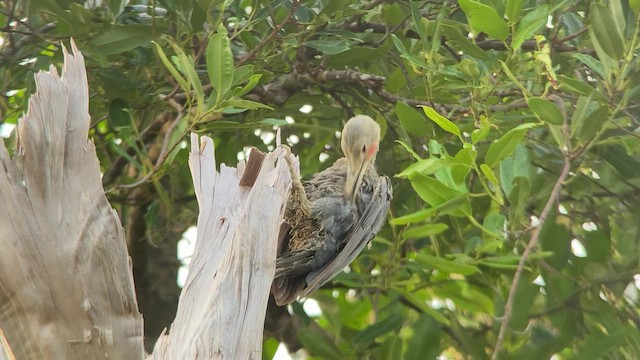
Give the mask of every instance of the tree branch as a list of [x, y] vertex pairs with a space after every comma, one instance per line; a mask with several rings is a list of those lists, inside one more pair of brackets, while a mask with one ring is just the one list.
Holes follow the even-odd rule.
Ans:
[[[571, 166], [570, 150], [564, 151], [564, 158], [562, 170], [540, 215], [539, 220], [539, 224], [533, 231], [532, 235], [519, 260], [509, 291], [497, 339], [491, 356], [491, 360], [496, 360], [502, 348], [502, 346], [513, 310], [514, 300], [516, 291], [527, 260], [531, 253], [538, 243], [540, 234], [553, 207], [558, 201], [562, 187], [569, 173]], [[567, 148], [570, 148], [570, 132], [566, 116], [565, 115], [562, 130], [565, 139]], [[555, 101], [562, 101], [557, 95], [552, 99], [550, 95], [550, 99]]]
[[270, 42], [285, 25], [291, 20], [297, 9], [301, 3], [300, 0], [294, 0], [292, 3], [288, 13], [281, 23], [276, 25], [270, 34], [267, 35], [257, 46], [252, 49], [241, 58], [238, 62], [236, 66], [238, 67], [243, 65], [254, 57], [266, 44]]

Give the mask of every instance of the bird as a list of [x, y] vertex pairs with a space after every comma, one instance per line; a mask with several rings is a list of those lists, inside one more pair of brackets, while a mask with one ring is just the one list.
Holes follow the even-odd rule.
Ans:
[[345, 156], [339, 159], [330, 167], [314, 175], [310, 180], [302, 182], [294, 169], [290, 156], [285, 157], [293, 178], [292, 189], [288, 200], [283, 224], [280, 229], [275, 278], [271, 288], [277, 305], [285, 305], [310, 294], [330, 280], [346, 267], [364, 248], [383, 226], [392, 196], [391, 184], [387, 177], [378, 175], [375, 169], [375, 161], [380, 140], [380, 126], [367, 115], [357, 115], [347, 121], [341, 134], [341, 147]]

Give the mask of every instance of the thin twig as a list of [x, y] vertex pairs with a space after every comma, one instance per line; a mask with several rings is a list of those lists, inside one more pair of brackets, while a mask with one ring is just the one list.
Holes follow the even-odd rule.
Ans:
[[288, 13], [281, 23], [277, 24], [269, 35], [266, 36], [257, 46], [252, 49], [241, 58], [236, 66], [237, 67], [241, 66], [250, 60], [268, 43], [274, 38], [277, 34], [291, 19], [295, 13], [301, 2], [300, 0], [296, 0], [292, 2], [292, 3]]
[[169, 104], [178, 110], [178, 114], [175, 119], [167, 130], [164, 137], [162, 146], [161, 151], [152, 170], [148, 174], [138, 181], [130, 184], [122, 184], [118, 185], [118, 188], [133, 188], [138, 186], [146, 182], [157, 172], [164, 162], [172, 149], [169, 149], [169, 143], [173, 132], [179, 123], [182, 121], [184, 114], [182, 105], [181, 105], [172, 99], [168, 99]]
[[[491, 360], [495, 360], [499, 356], [513, 310], [515, 294], [522, 274], [524, 270], [526, 261], [538, 243], [540, 234], [548, 216], [554, 206], [558, 201], [562, 187], [570, 171], [571, 166], [570, 145], [570, 132], [566, 116], [565, 117], [562, 129], [567, 148], [564, 152], [563, 168], [539, 217], [539, 224], [533, 231], [532, 235], [519, 260], [509, 291], [505, 306], [497, 339], [492, 353]], [[557, 99], [549, 97], [553, 100], [561, 101], [560, 97]]]

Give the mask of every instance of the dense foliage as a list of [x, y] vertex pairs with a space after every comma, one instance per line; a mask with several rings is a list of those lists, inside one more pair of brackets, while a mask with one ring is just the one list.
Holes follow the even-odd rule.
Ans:
[[323, 313], [310, 318], [299, 303], [291, 311], [270, 310], [265, 339], [265, 357], [269, 357], [281, 340], [293, 351], [303, 346], [315, 358], [503, 359], [640, 359], [640, 315], [638, 311], [640, 276], [640, 156], [640, 0], [585, 1], [533, 0], [387, 1], [304, 0], [244, 1], [165, 0], [141, 1], [5, 0], [0, 9], [0, 109], [4, 126], [15, 124], [26, 109], [35, 71], [61, 65], [60, 44], [73, 37], [87, 60], [91, 98], [92, 131], [104, 173], [104, 187], [123, 220], [134, 265], [135, 279], [149, 344], [173, 317], [178, 294], [176, 244], [184, 230], [195, 223], [197, 211], [186, 160], [185, 136], [192, 131], [214, 137], [218, 160], [233, 165], [249, 146], [272, 150], [276, 126], [300, 157], [303, 176], [316, 172], [340, 156], [336, 132], [352, 114], [367, 113], [379, 122], [385, 134], [377, 160], [379, 172], [394, 177], [394, 198], [388, 224], [350, 268], [314, 295]]

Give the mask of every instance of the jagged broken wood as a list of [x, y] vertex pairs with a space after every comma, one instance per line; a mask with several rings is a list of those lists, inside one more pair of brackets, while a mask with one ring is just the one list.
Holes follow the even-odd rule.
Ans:
[[[83, 58], [72, 41], [72, 56], [64, 49], [64, 70], [61, 78], [53, 68], [36, 75], [37, 92], [30, 100], [28, 114], [19, 122], [16, 155], [12, 160], [0, 137], [0, 325], [0, 359], [144, 359], [142, 317], [138, 310], [129, 258], [121, 224], [105, 195], [94, 144], [87, 138], [90, 121], [88, 110], [88, 87]], [[291, 176], [283, 158], [285, 151], [280, 148], [262, 157], [255, 153], [250, 159], [242, 186], [239, 181], [246, 170], [242, 161], [237, 170], [224, 165], [216, 172], [213, 141], [205, 136], [200, 144], [196, 135], [192, 135], [191, 169], [200, 211], [198, 221], [198, 239], [186, 284], [180, 297], [177, 315], [170, 332], [161, 334], [151, 358], [164, 359], [261, 358], [263, 325], [270, 288], [275, 271], [277, 239], [291, 185]]]
[[0, 137], [0, 337], [0, 355], [22, 359], [96, 359], [100, 358], [123, 359], [140, 359], [144, 358], [142, 317], [138, 311], [130, 262], [125, 244], [124, 233], [116, 213], [111, 207], [104, 193], [94, 144], [89, 139], [88, 86], [83, 58], [72, 41], [72, 56], [64, 49], [64, 66], [61, 78], [53, 66], [49, 71], [36, 74], [37, 93], [30, 98], [28, 114], [18, 124], [18, 144], [15, 156], [12, 160]]
[[[285, 151], [279, 148], [262, 158], [258, 156], [251, 156], [246, 168], [256, 165], [259, 170], [252, 187], [239, 185], [246, 170], [243, 162], [239, 163], [237, 170], [220, 164], [220, 172], [216, 171], [213, 141], [205, 136], [199, 144], [197, 135], [191, 134], [191, 151], [189, 161], [199, 206], [198, 231], [195, 251], [189, 266], [189, 273], [181, 295], [176, 318], [168, 335], [165, 331], [157, 341], [152, 357], [156, 359], [261, 359], [263, 326], [270, 288], [275, 272], [277, 238], [291, 184], [290, 174], [283, 158]], [[252, 157], [258, 164], [252, 164]]]

